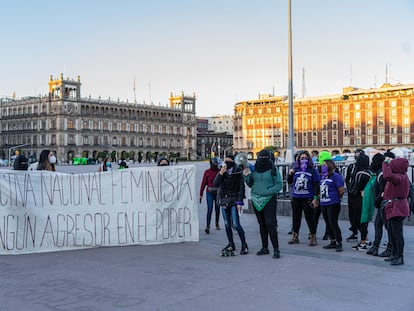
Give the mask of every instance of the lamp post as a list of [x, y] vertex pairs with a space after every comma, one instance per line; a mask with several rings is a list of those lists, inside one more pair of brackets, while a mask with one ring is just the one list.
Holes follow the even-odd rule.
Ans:
[[8, 165], [11, 166], [11, 151], [19, 148], [22, 147], [32, 145], [30, 144], [23, 144], [19, 145], [8, 148]]
[[224, 149], [223, 155], [223, 159], [225, 159], [226, 158], [227, 150], [231, 149], [232, 147], [233, 149], [233, 145], [230, 146]]
[[292, 71], [292, 41], [291, 18], [291, 0], [288, 0], [288, 76], [289, 80], [288, 91], [288, 121], [289, 128], [288, 129], [288, 137], [286, 154], [285, 158], [286, 162], [293, 162], [294, 146], [294, 133], [293, 124], [294, 126], [293, 117], [293, 94]]

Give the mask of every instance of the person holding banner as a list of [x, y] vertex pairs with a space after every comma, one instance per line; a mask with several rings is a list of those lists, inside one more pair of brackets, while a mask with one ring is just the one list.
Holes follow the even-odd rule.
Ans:
[[222, 212], [225, 225], [226, 233], [229, 243], [222, 251], [220, 255], [225, 257], [230, 256], [235, 256], [236, 249], [233, 238], [232, 223], [236, 230], [241, 240], [241, 249], [240, 254], [244, 255], [248, 254], [248, 248], [245, 237], [245, 233], [240, 223], [240, 217], [243, 205], [243, 200], [245, 197], [245, 189], [244, 178], [242, 172], [242, 168], [235, 164], [233, 155], [227, 154], [225, 160], [225, 161], [214, 180], [214, 186], [219, 188], [218, 190], [217, 199], [218, 205], [222, 207]]
[[43, 150], [40, 155], [39, 158], [39, 162], [37, 166], [37, 170], [42, 170], [55, 171], [55, 165], [57, 160], [56, 157], [52, 151], [48, 150]]

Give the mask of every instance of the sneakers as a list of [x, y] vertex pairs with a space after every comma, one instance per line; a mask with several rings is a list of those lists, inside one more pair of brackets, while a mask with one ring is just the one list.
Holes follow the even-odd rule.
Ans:
[[342, 242], [337, 242], [336, 247], [336, 252], [342, 252], [343, 251]]
[[274, 255], [271, 257], [274, 259], [279, 259], [280, 257], [280, 253], [279, 249], [275, 249], [274, 251]]
[[346, 237], [346, 241], [349, 242], [357, 241], [358, 239], [357, 235], [351, 234], [347, 239]]
[[204, 231], [205, 231], [206, 234], [209, 234], [210, 232], [210, 227], [207, 226]]
[[268, 249], [269, 248], [262, 248], [255, 254], [259, 256], [270, 254], [268, 253], [270, 253]]
[[368, 248], [371, 244], [371, 242], [369, 241], [365, 241], [365, 243], [361, 242], [360, 242], [356, 245], [352, 247], [353, 250], [364, 251], [368, 250]]

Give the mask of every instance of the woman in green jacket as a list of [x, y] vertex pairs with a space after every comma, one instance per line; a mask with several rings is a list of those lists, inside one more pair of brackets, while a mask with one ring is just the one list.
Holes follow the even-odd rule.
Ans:
[[260, 228], [260, 233], [262, 244], [262, 248], [257, 253], [258, 256], [269, 254], [268, 243], [269, 236], [274, 250], [273, 258], [280, 258], [276, 218], [277, 198], [277, 194], [282, 188], [283, 184], [281, 176], [279, 172], [272, 161], [270, 152], [266, 150], [263, 150], [259, 152], [255, 165], [255, 169], [253, 173], [249, 168], [245, 168], [243, 172], [247, 186], [251, 187], [251, 198]]

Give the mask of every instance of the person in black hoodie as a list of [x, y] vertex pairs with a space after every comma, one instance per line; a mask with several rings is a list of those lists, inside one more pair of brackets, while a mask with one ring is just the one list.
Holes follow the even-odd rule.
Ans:
[[236, 165], [234, 161], [234, 156], [230, 154], [226, 156], [225, 161], [214, 180], [214, 186], [219, 188], [217, 196], [217, 202], [222, 208], [222, 213], [225, 225], [226, 233], [229, 242], [227, 246], [222, 249], [221, 256], [234, 256], [236, 251], [232, 229], [232, 223], [236, 230], [241, 240], [241, 249], [240, 254], [244, 255], [248, 254], [248, 248], [245, 237], [245, 233], [240, 223], [239, 215], [241, 214], [243, 206], [243, 200], [245, 197], [245, 188], [244, 177], [242, 173], [242, 168]]
[[353, 203], [352, 208], [352, 219], [350, 214], [351, 226], [358, 229], [360, 233], [361, 237], [360, 242], [356, 245], [351, 248], [357, 250], [367, 250], [369, 245], [369, 241], [367, 240], [368, 232], [368, 222], [360, 223], [362, 211], [362, 193], [371, 176], [369, 168], [369, 157], [364, 154], [360, 154], [356, 161], [355, 168], [355, 174], [353, 178], [353, 181], [348, 192], [350, 197]]
[[380, 207], [382, 197], [386, 182], [383, 176], [382, 168], [382, 164], [385, 159], [385, 155], [378, 153], [373, 156], [371, 166], [371, 171], [376, 174], [376, 180], [374, 185], [375, 197], [375, 207], [377, 211], [376, 216], [374, 221], [375, 235], [374, 239], [373, 244], [367, 252], [368, 255], [378, 256], [378, 251], [381, 241], [383, 234], [383, 228], [385, 224], [385, 218], [384, 211]]

